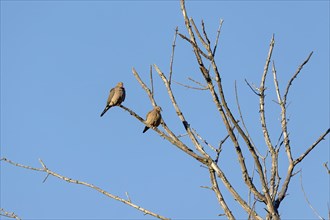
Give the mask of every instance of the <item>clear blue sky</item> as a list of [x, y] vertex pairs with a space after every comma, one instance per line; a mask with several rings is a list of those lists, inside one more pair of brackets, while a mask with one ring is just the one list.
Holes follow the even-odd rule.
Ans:
[[[177, 25], [180, 32], [186, 34], [178, 1], [2, 1], [1, 6], [1, 155], [23, 164], [39, 167], [38, 157], [42, 159], [49, 168], [63, 175], [94, 184], [114, 194], [125, 198], [126, 191], [135, 203], [160, 214], [175, 219], [217, 219], [222, 212], [213, 193], [201, 186], [210, 186], [207, 170], [150, 130], [142, 135], [143, 125], [120, 108], [113, 108], [103, 118], [98, 117], [105, 105], [109, 90], [119, 81], [124, 81], [127, 93], [124, 104], [143, 116], [152, 108], [149, 99], [132, 75], [131, 68], [134, 67], [148, 84], [149, 65], [156, 63], [164, 72], [168, 72], [174, 30]], [[275, 47], [273, 57], [282, 89], [300, 64], [314, 50], [313, 56], [294, 83], [289, 98], [289, 127], [294, 158], [298, 156], [320, 136], [329, 126], [329, 1], [187, 1], [188, 16], [194, 17], [196, 23], [203, 19], [213, 41], [221, 17], [224, 22], [217, 52], [217, 59], [231, 108], [237, 113], [234, 98], [234, 81], [237, 81], [241, 106], [247, 125], [261, 152], [266, 153], [259, 122], [258, 99], [245, 84], [244, 79], [259, 86], [271, 36], [275, 33]], [[50, 177], [43, 184], [44, 174], [21, 169], [1, 162], [1, 208], [14, 212], [24, 219], [151, 219], [134, 209], [104, 196], [88, 188], [72, 184]], [[190, 124], [215, 146], [226, 134], [208, 92], [189, 90], [174, 83], [173, 87], [179, 103]], [[323, 217], [327, 217], [329, 198], [329, 176], [322, 164], [329, 160], [329, 136], [296, 169], [302, 168], [304, 187], [310, 201]], [[283, 219], [311, 219], [315, 217], [304, 199], [297, 174], [290, 186], [286, 200], [281, 205], [280, 212]], [[201, 81], [191, 47], [178, 37], [173, 72], [173, 80], [188, 84], [187, 76]], [[175, 114], [161, 80], [155, 75], [155, 96], [158, 104], [162, 106], [164, 118], [177, 134], [183, 134], [184, 130]], [[237, 171], [237, 157], [228, 141], [221, 157], [221, 166], [236, 187], [239, 192], [245, 193], [241, 176]], [[271, 100], [276, 100], [271, 76], [268, 81], [266, 107], [273, 143], [277, 140], [280, 131], [279, 106]], [[229, 198], [229, 204], [238, 218], [246, 219], [246, 214]], [[284, 178], [287, 160], [283, 152], [280, 169]], [[220, 184], [225, 196], [229, 196], [224, 187]]]

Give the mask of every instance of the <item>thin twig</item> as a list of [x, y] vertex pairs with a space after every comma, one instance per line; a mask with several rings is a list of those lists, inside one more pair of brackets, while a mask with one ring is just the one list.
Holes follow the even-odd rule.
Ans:
[[203, 33], [207, 43], [207, 46], [205, 47], [209, 52], [211, 50], [211, 46], [210, 43], [211, 45], [209, 38], [208, 38], [205, 26], [203, 19], [201, 22]]
[[199, 53], [204, 57], [207, 59], [210, 59], [210, 57], [206, 54], [198, 47], [196, 43], [195, 43], [190, 39], [184, 35], [180, 33], [177, 34], [183, 39], [187, 41], [192, 45], [196, 47], [196, 49], [198, 52]]
[[260, 91], [256, 88], [252, 88], [252, 87], [249, 82], [245, 79], [246, 84], [247, 84], [252, 91], [258, 96], [260, 96], [260, 93], [259, 93], [255, 91]]
[[254, 147], [255, 145], [250, 135], [246, 126], [243, 118], [242, 113], [239, 102], [237, 87], [236, 79], [234, 84], [235, 90], [235, 95], [237, 108], [239, 113], [242, 124], [245, 131], [247, 135], [247, 136], [250, 140]]
[[[254, 202], [251, 209], [252, 210], [256, 209], [255, 208], [255, 207], [257, 200], [254, 200]], [[253, 219], [251, 215], [253, 213], [251, 212], [250, 212], [247, 219], [250, 220], [248, 219]]]
[[208, 46], [207, 45], [207, 44], [201, 35], [197, 27], [194, 22], [193, 18], [188, 19], [190, 20], [190, 22], [192, 25], [197, 35], [204, 47]]
[[200, 86], [200, 87], [208, 89], [207, 85], [203, 85], [202, 83], [197, 81], [190, 77], [188, 77], [188, 81], [189, 80]]
[[302, 192], [303, 190], [304, 197], [309, 206], [317, 217], [321, 220], [325, 220], [324, 218], [320, 216], [316, 210], [311, 204], [309, 201], [303, 186], [302, 177], [302, 172], [300, 172], [300, 181]]
[[294, 161], [294, 165], [295, 165], [302, 161], [321, 141], [324, 140], [324, 139], [330, 131], [330, 127], [326, 132], [321, 135], [309, 148], [298, 158]]
[[300, 65], [295, 73], [289, 81], [286, 88], [283, 98], [284, 105], [285, 103], [286, 105], [287, 96], [289, 92], [290, 86], [291, 88], [292, 83], [296, 77], [297, 77], [301, 70], [304, 66], [308, 62], [311, 57], [313, 53], [313, 50], [308, 56], [306, 60]]
[[150, 65], [150, 78], [151, 90], [151, 94], [154, 99], [154, 87], [153, 78], [152, 65]]
[[[229, 134], [224, 138], [224, 139], [220, 141], [219, 146], [217, 150], [217, 154], [215, 159], [215, 163], [219, 163], [218, 162], [220, 155], [220, 154], [222, 150], [222, 146], [229, 137], [230, 137]], [[235, 128], [234, 126], [233, 129]]]
[[[272, 70], [274, 82], [276, 92], [278, 101], [278, 105], [279, 103], [281, 106], [282, 100], [281, 96], [278, 82], [277, 78], [277, 74], [275, 66], [275, 62], [273, 60], [272, 65]], [[283, 132], [282, 133], [283, 135]]]
[[129, 192], [125, 192], [127, 199], [129, 202], [132, 202], [128, 193]]
[[222, 19], [220, 19], [220, 23], [217, 31], [217, 34], [214, 47], [213, 49], [213, 53], [212, 54], [214, 58], [215, 56], [216, 51], [218, 44], [218, 42], [222, 27], [224, 20]]
[[208, 90], [208, 88], [207, 87], [203, 88], [195, 87], [184, 84], [181, 83], [173, 80], [173, 82], [174, 82], [179, 85], [180, 85], [189, 89], [200, 90]]
[[200, 140], [214, 151], [217, 152], [217, 149], [215, 148], [204, 139], [199, 135], [195, 129], [192, 129], [193, 132]]
[[175, 30], [175, 33], [172, 46], [172, 52], [170, 60], [170, 64], [169, 77], [169, 85], [171, 85], [172, 73], [174, 59], [174, 55], [176, 44], [176, 40], [178, 33], [178, 25]]
[[179, 138], [183, 137], [188, 136], [188, 133], [184, 133], [184, 134], [177, 135], [177, 138]]
[[153, 94], [152, 92], [142, 80], [139, 75], [135, 69], [136, 68], [132, 68], [132, 72], [135, 77], [142, 87], [146, 92], [153, 106], [157, 106], [157, 105], [154, 99]]

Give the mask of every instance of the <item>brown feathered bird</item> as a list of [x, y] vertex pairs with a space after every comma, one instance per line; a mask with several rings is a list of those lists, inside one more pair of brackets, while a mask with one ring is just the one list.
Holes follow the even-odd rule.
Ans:
[[152, 110], [147, 113], [145, 123], [148, 125], [144, 127], [143, 133], [144, 133], [151, 127], [158, 127], [161, 121], [161, 113], [160, 113], [162, 110], [160, 106], [157, 106]]
[[123, 83], [124, 82], [119, 82], [115, 87], [111, 89], [108, 97], [106, 106], [102, 113], [101, 113], [100, 117], [102, 117], [111, 107], [120, 105], [125, 99], [126, 94], [125, 89]]

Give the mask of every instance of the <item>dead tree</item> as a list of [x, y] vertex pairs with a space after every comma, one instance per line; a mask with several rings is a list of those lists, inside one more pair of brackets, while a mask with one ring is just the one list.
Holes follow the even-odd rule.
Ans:
[[[155, 63], [153, 67], [163, 82], [171, 102], [182, 125], [185, 135], [189, 137], [190, 143], [186, 144], [181, 139], [181, 135], [175, 134], [163, 118], [161, 125], [162, 129], [155, 127], [151, 128], [161, 136], [188, 156], [193, 158], [208, 170], [211, 185], [210, 189], [213, 191], [224, 214], [229, 219], [236, 219], [235, 214], [223, 194], [222, 190], [226, 189], [242, 209], [244, 209], [249, 219], [280, 219], [279, 211], [281, 204], [286, 197], [290, 182], [295, 173], [295, 167], [329, 134], [330, 128], [322, 134], [301, 153], [299, 157], [293, 158], [288, 126], [287, 108], [289, 92], [293, 82], [310, 59], [313, 53], [312, 51], [298, 68], [288, 82], [284, 91], [280, 90], [275, 64], [271, 63], [275, 40], [273, 35], [270, 41], [269, 49], [261, 79], [260, 86], [256, 88], [247, 83], [259, 99], [259, 107], [260, 121], [256, 127], [260, 126], [267, 151], [266, 155], [260, 155], [258, 149], [249, 133], [240, 110], [239, 102], [237, 102], [239, 115], [235, 115], [228, 104], [226, 95], [223, 88], [222, 79], [215, 56], [222, 25], [221, 19], [213, 47], [203, 21], [199, 29], [193, 19], [189, 18], [185, 6], [185, 1], [181, 0], [180, 3], [187, 33], [186, 35], [176, 30], [173, 45], [169, 73], [165, 74]], [[174, 58], [176, 40], [178, 35], [192, 47], [196, 63], [204, 82], [198, 82], [190, 78], [198, 86], [196, 87], [180, 84], [193, 89], [207, 90], [212, 98], [214, 106], [223, 125], [228, 133], [221, 137], [221, 141], [218, 146], [214, 146], [199, 134], [195, 128], [187, 120], [184, 113], [181, 109], [172, 88], [174, 82], [172, 69]], [[239, 169], [235, 171], [240, 173], [242, 177], [242, 183], [254, 198], [253, 203], [246, 200], [236, 189], [234, 185], [227, 177], [219, 163], [223, 143], [231, 141], [232, 150], [236, 153], [239, 165]], [[281, 120], [279, 125], [281, 129], [281, 134], [276, 144], [272, 143], [265, 114], [265, 104], [266, 80], [269, 72], [271, 71], [277, 99], [277, 104], [281, 111]], [[133, 207], [144, 213], [160, 219], [167, 219], [167, 218], [132, 203], [128, 195], [126, 200], [103, 190], [95, 185], [65, 177], [51, 170], [40, 160], [42, 168], [35, 168], [19, 164], [5, 158], [1, 160], [23, 168], [44, 172], [48, 175], [54, 176], [70, 183], [79, 184], [89, 187], [111, 198]], [[133, 67], [132, 71], [136, 79], [147, 94], [153, 106], [157, 106], [154, 95], [153, 76], [151, 70], [150, 79], [150, 87], [143, 81], [138, 72]], [[279, 153], [281, 149], [285, 151], [288, 162], [286, 174], [279, 174]], [[120, 107], [141, 122], [146, 125], [143, 118], [130, 108], [120, 105]], [[257, 174], [247, 168], [246, 159], [252, 160]], [[266, 210], [266, 216], [261, 215], [256, 208], [257, 204]], [[249, 150], [243, 152], [243, 148]], [[220, 183], [223, 187], [220, 191]]]

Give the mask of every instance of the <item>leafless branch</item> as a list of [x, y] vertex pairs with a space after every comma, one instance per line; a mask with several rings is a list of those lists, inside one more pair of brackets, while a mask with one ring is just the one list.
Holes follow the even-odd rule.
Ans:
[[254, 144], [252, 139], [245, 124], [242, 113], [239, 102], [237, 87], [236, 79], [234, 84], [235, 90], [235, 95], [237, 108], [240, 116], [241, 122], [246, 133], [248, 138], [249, 138], [251, 142], [255, 147], [255, 144]]
[[294, 174], [293, 173], [294, 167], [304, 159], [311, 151], [312, 150], [321, 142], [330, 131], [330, 129], [329, 129], [324, 133], [307, 149], [305, 153], [304, 153], [298, 158], [290, 163], [289, 164], [286, 177], [283, 184], [280, 192], [277, 199], [276, 200], [276, 206], [278, 207], [286, 195], [291, 178]]
[[[151, 127], [151, 129], [155, 130], [160, 136], [164, 138], [175, 146], [177, 147], [192, 157], [201, 162], [205, 162], [205, 159], [201, 157], [195, 153], [191, 149], [178, 139], [174, 133], [169, 129], [164, 121], [163, 120], [162, 125], [167, 132], [171, 136], [166, 135], [166, 134], [155, 127]], [[132, 110], [122, 105], [120, 105], [121, 108], [128, 112], [138, 120], [146, 125], [143, 119], [144, 118], [142, 118]]]
[[206, 87], [202, 88], [198, 87], [195, 87], [183, 84], [179, 82], [172, 80], [179, 85], [180, 85], [189, 89], [200, 90], [208, 90], [208, 88]]
[[204, 46], [209, 52], [211, 49], [210, 41], [207, 35], [206, 29], [205, 26], [203, 19], [201, 22], [204, 38], [205, 37], [207, 43], [206, 46]]
[[132, 68], [132, 72], [135, 77], [142, 87], [146, 92], [147, 93], [150, 100], [153, 106], [157, 106], [157, 105], [153, 97], [153, 93], [152, 92], [142, 80], [137, 72], [134, 68]]
[[[289, 163], [291, 163], [293, 159], [292, 156], [290, 142], [288, 134], [287, 125], [286, 105], [287, 101], [287, 97], [288, 93], [293, 81], [298, 75], [303, 67], [309, 60], [313, 53], [314, 52], [311, 52], [305, 61], [300, 65], [295, 73], [288, 83], [284, 94], [283, 99], [279, 100], [279, 101], [281, 108], [281, 123], [283, 134], [284, 140], [284, 144], [289, 161]], [[276, 75], [276, 71], [274, 71], [274, 78]], [[280, 90], [278, 89], [277, 89], [275, 90]]]
[[[272, 68], [274, 83], [277, 96], [278, 100], [278, 104], [280, 104], [281, 106], [282, 100], [281, 96], [278, 82], [277, 78], [277, 74], [275, 66], [275, 62], [273, 60], [272, 64]], [[283, 132], [282, 133], [283, 135]]]
[[216, 152], [217, 152], [217, 149], [215, 148], [204, 139], [197, 133], [195, 129], [192, 129], [193, 133], [205, 144], [211, 149]]
[[172, 91], [171, 87], [169, 85], [168, 81], [163, 73], [155, 63], [154, 66], [154, 67], [159, 75], [163, 81], [167, 90], [169, 96], [173, 106], [177, 114], [189, 136], [193, 144], [200, 153], [204, 156], [205, 160], [209, 160], [210, 158], [208, 154], [204, 151], [202, 147], [197, 140], [191, 129], [189, 124], [185, 118], [177, 103]]
[[320, 216], [316, 210], [311, 204], [309, 201], [303, 186], [302, 176], [302, 172], [300, 172], [300, 181], [302, 192], [303, 190], [304, 197], [309, 206], [312, 210], [315, 215], [321, 220], [325, 220], [324, 218]]
[[216, 40], [215, 41], [215, 45], [213, 49], [213, 54], [212, 52], [214, 58], [218, 44], [219, 37], [221, 32], [221, 30], [224, 20], [222, 19], [220, 19], [219, 26], [217, 32]]
[[151, 90], [151, 94], [154, 100], [154, 87], [153, 78], [152, 65], [150, 65], [150, 80]]
[[[272, 164], [271, 166], [270, 183], [270, 195], [274, 194], [275, 188], [276, 172], [278, 167], [278, 163], [276, 151], [275, 151], [272, 143], [270, 137], [266, 121], [265, 110], [265, 92], [266, 88], [265, 87], [267, 74], [275, 42], [274, 35], [273, 33], [273, 35], [270, 44], [269, 50], [261, 80], [261, 83], [259, 89], [260, 93], [259, 106], [260, 117], [261, 125], [265, 142], [269, 152], [270, 152]], [[271, 201], [274, 201], [274, 197], [270, 197]], [[266, 169], [266, 163], [263, 168]]]
[[230, 219], [234, 220], [235, 218], [232, 213], [225, 201], [223, 196], [219, 188], [215, 173], [216, 172], [212, 169], [209, 169], [210, 177], [212, 185], [212, 189], [215, 193], [217, 198], [220, 205], [224, 211], [228, 219]]
[[259, 91], [258, 88], [252, 88], [252, 87], [249, 82], [245, 79], [246, 84], [247, 84], [252, 91], [258, 96], [260, 96], [260, 93], [259, 93], [255, 91]]
[[[259, 106], [260, 118], [265, 141], [266, 145], [268, 146], [268, 150], [270, 151], [273, 156], [274, 154], [274, 149], [272, 144], [271, 141], [267, 127], [266, 119], [265, 114], [265, 86], [266, 78], [268, 71], [269, 64], [271, 59], [273, 49], [275, 43], [274, 36], [273, 34], [270, 44], [270, 46], [268, 54], [266, 61], [266, 63], [264, 67], [264, 71], [262, 76], [260, 88], [259, 87], [260, 95], [260, 102]], [[273, 169], [274, 167], [274, 161], [272, 161]]]
[[127, 199], [129, 202], [132, 202], [128, 193], [129, 192], [125, 192]]
[[183, 39], [187, 41], [192, 45], [195, 45], [196, 46], [198, 51], [201, 55], [207, 59], [210, 59], [208, 55], [207, 55], [199, 48], [195, 42], [188, 38], [184, 35], [180, 33], [177, 34]]
[[321, 142], [327, 135], [328, 133], [329, 135], [330, 129], [329, 129], [319, 137], [305, 152], [298, 158], [294, 161], [294, 165], [298, 164], [300, 162], [318, 145], [318, 143]]
[[[256, 209], [255, 208], [255, 207], [257, 200], [254, 200], [252, 207], [251, 211], [252, 210]], [[248, 219], [253, 219], [251, 215], [253, 213], [250, 212], [247, 219], [250, 220]]]
[[147, 215], [150, 215], [159, 219], [165, 220], [169, 220], [170, 219], [160, 215], [143, 208], [133, 203], [128, 200], [123, 199], [104, 190], [92, 184], [78, 180], [73, 179], [68, 177], [66, 177], [53, 171], [46, 167], [46, 166], [42, 160], [40, 158], [39, 161], [43, 168], [36, 168], [16, 163], [6, 158], [2, 158], [1, 160], [15, 166], [27, 169], [36, 171], [43, 172], [50, 175], [70, 183], [77, 184], [79, 184], [93, 189], [112, 199], [119, 201], [136, 209], [142, 212]]
[[[222, 146], [229, 137], [229, 135], [227, 135], [224, 139], [220, 141], [219, 146], [217, 150], [217, 154], [215, 159], [215, 163], [218, 163], [219, 157], [222, 150]], [[233, 129], [235, 128], [234, 126]]]
[[2, 216], [15, 219], [17, 220], [21, 220], [21, 218], [17, 216], [14, 212], [9, 212], [5, 210], [2, 208], [0, 208], [0, 216]]
[[176, 40], [178, 33], [178, 27], [176, 27], [175, 32], [175, 33], [172, 46], [172, 52], [170, 62], [169, 78], [169, 85], [171, 85], [172, 77], [173, 64], [174, 60], [174, 55], [176, 44]]
[[188, 136], [188, 133], [184, 133], [184, 134], [177, 135], [178, 139], [179, 138], [183, 137]]
[[188, 19], [190, 20], [190, 22], [192, 25], [199, 39], [205, 48], [207, 45], [207, 44], [201, 35], [198, 29], [195, 24], [193, 19], [192, 18]]
[[297, 77], [301, 70], [304, 66], [308, 62], [311, 57], [313, 53], [313, 50], [308, 56], [306, 60], [299, 66], [297, 70], [293, 76], [289, 81], [286, 88], [283, 98], [284, 105], [285, 103], [286, 105], [287, 97], [287, 96], [289, 92], [290, 86], [291, 88], [292, 83], [296, 77]]

